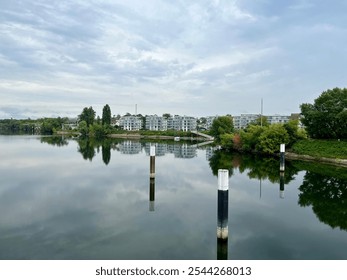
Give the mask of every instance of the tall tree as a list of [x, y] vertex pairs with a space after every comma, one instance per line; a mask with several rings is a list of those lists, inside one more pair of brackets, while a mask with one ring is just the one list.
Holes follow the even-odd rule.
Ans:
[[107, 104], [103, 107], [102, 116], [102, 125], [106, 125], [107, 126], [111, 125], [111, 110], [109, 105]]
[[347, 88], [342, 89], [338, 88], [333, 88], [335, 89], [325, 91], [316, 99], [314, 100], [314, 104], [305, 103], [300, 105], [302, 117], [301, 121], [305, 125], [308, 135], [313, 138], [324, 139], [339, 139], [337, 138], [347, 139]]
[[93, 124], [95, 117], [95, 112], [91, 106], [89, 108], [85, 107], [82, 112], [79, 116], [79, 121], [85, 121], [88, 127]]
[[231, 116], [221, 116], [216, 118], [215, 118], [212, 124], [211, 128], [211, 132], [212, 136], [214, 136], [217, 141], [220, 141], [221, 139], [221, 135], [228, 133], [232, 133], [234, 129], [233, 122], [233, 120]]

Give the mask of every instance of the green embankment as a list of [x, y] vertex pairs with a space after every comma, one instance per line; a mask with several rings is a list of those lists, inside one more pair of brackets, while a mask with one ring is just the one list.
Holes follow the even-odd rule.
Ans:
[[317, 158], [324, 158], [343, 159], [347, 159], [347, 141], [327, 140], [299, 140], [292, 146], [291, 151], [297, 154], [302, 155], [306, 155], [311, 156]]

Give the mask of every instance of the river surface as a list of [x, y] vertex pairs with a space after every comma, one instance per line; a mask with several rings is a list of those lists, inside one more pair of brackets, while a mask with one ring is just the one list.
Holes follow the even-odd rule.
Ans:
[[[109, 140], [102, 142], [33, 136], [0, 136], [0, 259], [136, 259], [140, 260], [231, 259], [273, 260], [290, 259], [347, 259], [347, 173], [345, 168], [301, 162], [286, 162], [285, 174], [279, 175], [279, 159], [264, 159], [222, 152], [210, 147], [198, 147], [192, 143], [172, 142], [155, 143], [124, 140]], [[229, 190], [222, 194], [218, 190], [218, 169], [226, 169], [229, 173]], [[155, 169], [155, 179], [150, 179], [150, 145], [156, 146]], [[218, 199], [223, 196], [224, 205], [218, 207]], [[219, 236], [222, 229], [224, 236]]]

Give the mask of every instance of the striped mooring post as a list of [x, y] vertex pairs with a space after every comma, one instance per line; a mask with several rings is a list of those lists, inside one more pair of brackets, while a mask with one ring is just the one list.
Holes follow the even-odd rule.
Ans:
[[285, 171], [285, 144], [280, 144], [280, 171], [283, 172]]
[[225, 169], [218, 169], [218, 196], [217, 219], [217, 259], [228, 259], [228, 198], [229, 192], [228, 194], [229, 186], [229, 171]]
[[155, 178], [155, 146], [150, 146], [150, 178]]

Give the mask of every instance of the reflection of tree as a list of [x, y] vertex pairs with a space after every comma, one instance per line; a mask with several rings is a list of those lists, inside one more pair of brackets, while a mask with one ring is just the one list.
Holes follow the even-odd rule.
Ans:
[[59, 136], [53, 136], [51, 137], [41, 137], [41, 143], [46, 143], [50, 145], [59, 146], [57, 147], [65, 146], [69, 144], [66, 138]]
[[78, 147], [78, 152], [80, 152], [85, 160], [89, 159], [91, 162], [95, 154], [94, 144], [92, 140], [88, 138], [82, 138], [78, 140], [79, 148]]
[[[214, 175], [217, 176], [218, 174], [218, 169], [222, 168], [224, 169], [228, 169], [231, 176], [233, 174], [233, 170], [238, 168], [241, 173], [247, 171], [248, 178], [255, 179], [267, 179], [274, 183], [280, 183], [279, 159], [268, 157], [261, 157], [247, 154], [231, 153], [218, 150], [213, 155], [209, 160], [210, 166]], [[298, 170], [289, 163], [286, 163], [286, 169], [284, 175], [284, 183], [287, 184], [294, 179], [294, 175], [296, 175]]]
[[107, 166], [110, 161], [111, 157], [111, 142], [106, 140], [102, 142], [102, 157], [103, 161]]
[[209, 164], [212, 170], [212, 172], [214, 176], [218, 176], [218, 169], [225, 169], [229, 170], [229, 175], [230, 177], [233, 173], [232, 159], [232, 155], [231, 153], [227, 153], [220, 150], [216, 150], [213, 155], [209, 160]]
[[[244, 155], [240, 164], [239, 169], [241, 173], [248, 171], [247, 175], [251, 179], [263, 179], [263, 180], [267, 179], [273, 183], [280, 183], [279, 163], [279, 159], [271, 157], [262, 157], [250, 155]], [[284, 183], [287, 184], [294, 179], [295, 174], [296, 175], [298, 170], [291, 165], [290, 162], [286, 162], [286, 165], [284, 175]]]
[[299, 205], [304, 207], [311, 205], [314, 212], [320, 221], [329, 225], [333, 228], [339, 227], [340, 229], [347, 230], [347, 179], [342, 176], [340, 176], [336, 173], [337, 176], [325, 175], [310, 171], [307, 171], [302, 184], [299, 189], [302, 192], [299, 196]]

